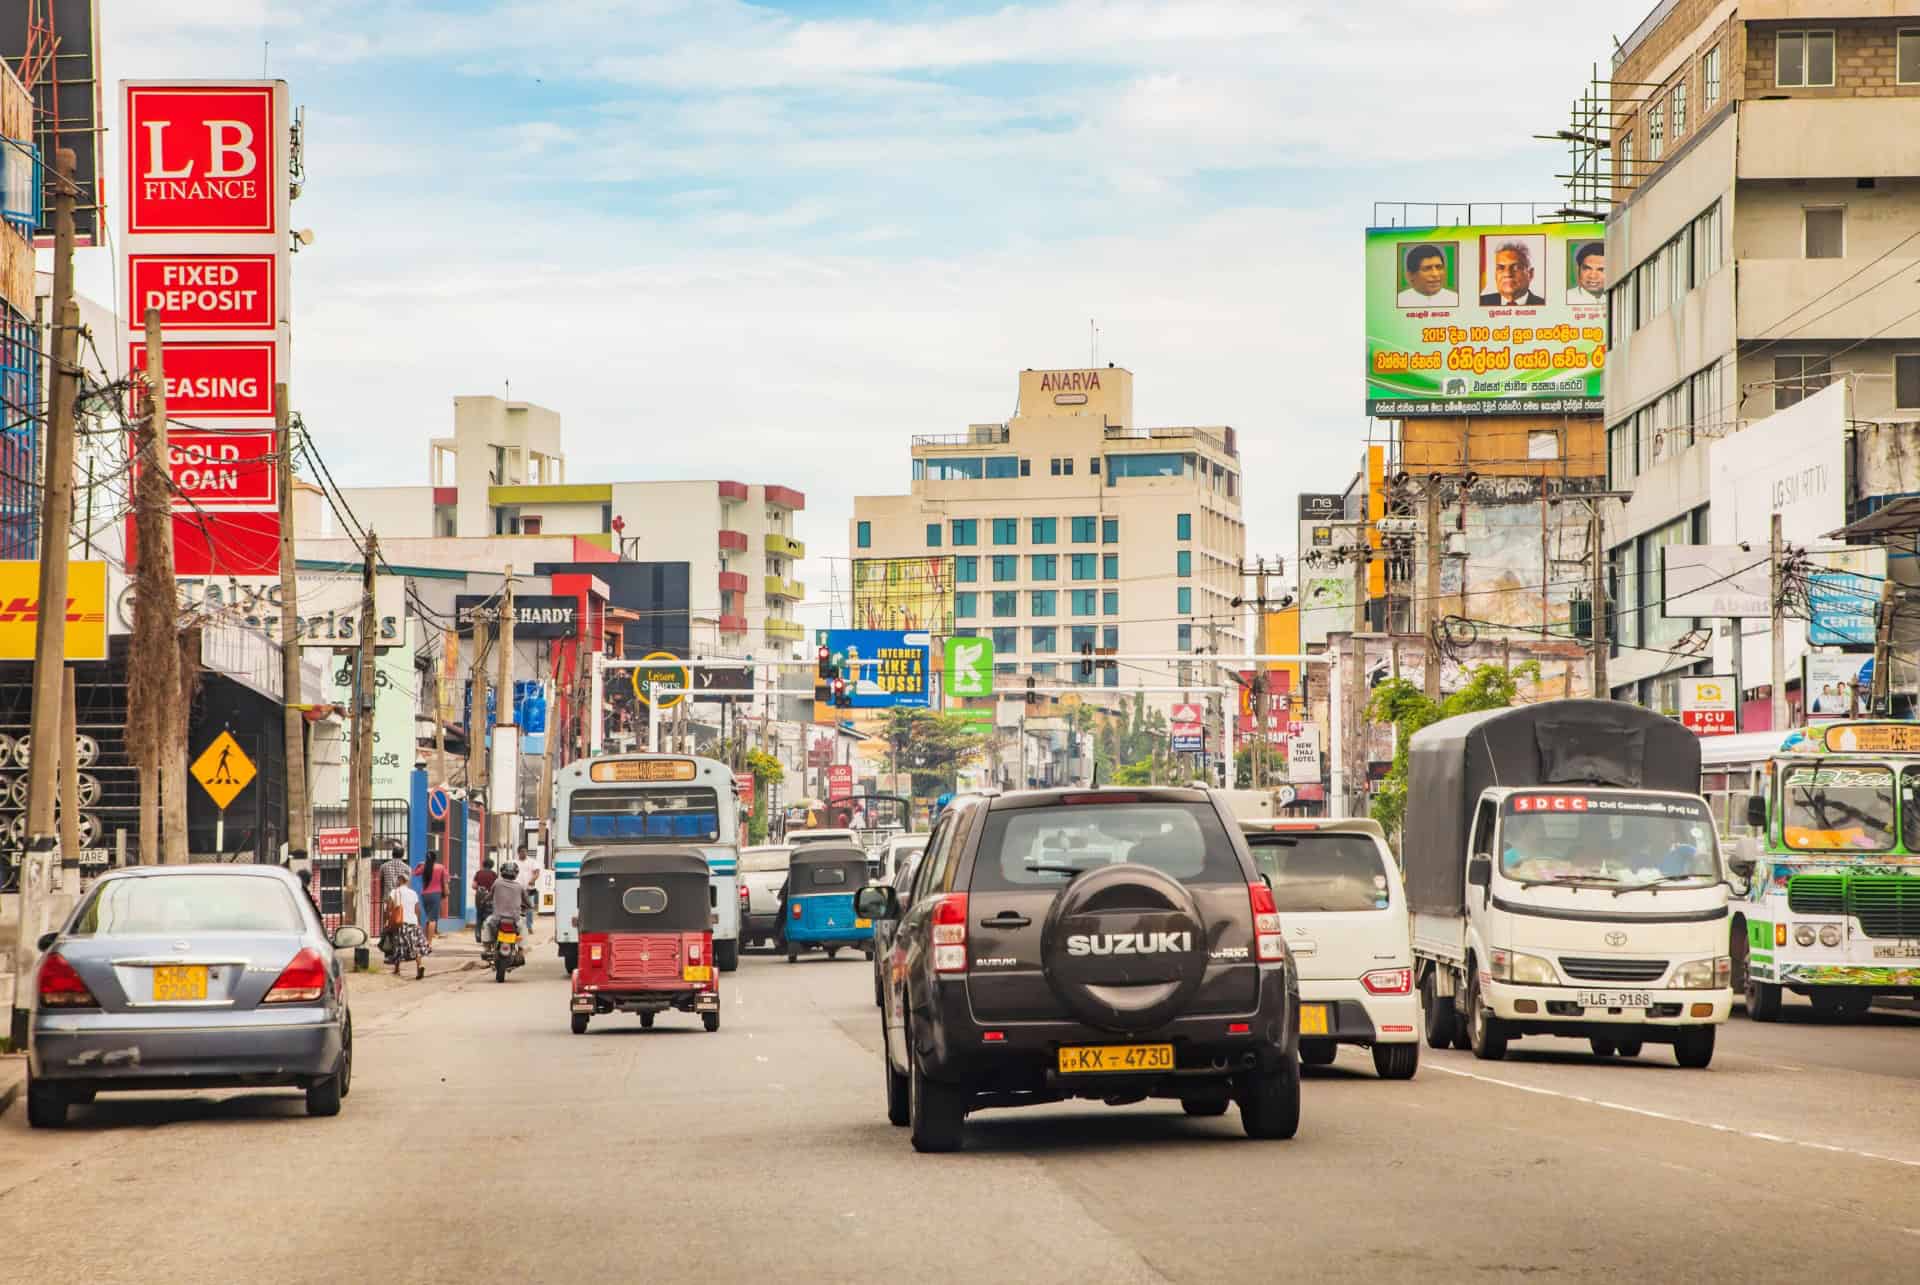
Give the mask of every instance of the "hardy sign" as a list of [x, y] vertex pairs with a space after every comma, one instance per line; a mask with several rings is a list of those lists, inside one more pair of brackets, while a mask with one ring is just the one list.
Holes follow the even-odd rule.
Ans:
[[129, 234], [271, 234], [277, 231], [277, 153], [276, 86], [258, 83], [238, 85], [126, 85], [122, 131], [127, 161], [127, 230]]

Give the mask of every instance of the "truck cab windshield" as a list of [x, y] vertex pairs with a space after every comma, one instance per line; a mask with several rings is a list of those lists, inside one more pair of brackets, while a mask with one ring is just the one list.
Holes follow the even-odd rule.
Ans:
[[1712, 820], [1703, 803], [1683, 798], [1598, 794], [1594, 795], [1515, 795], [1504, 804], [1499, 842], [1501, 871], [1508, 877], [1522, 882], [1591, 884], [1619, 887], [1710, 881], [1719, 878]]

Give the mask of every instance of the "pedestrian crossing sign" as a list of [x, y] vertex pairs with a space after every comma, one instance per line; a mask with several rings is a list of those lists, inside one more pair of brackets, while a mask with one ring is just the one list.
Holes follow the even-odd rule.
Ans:
[[258, 770], [229, 732], [222, 731], [191, 764], [190, 773], [202, 786], [219, 809], [224, 811], [256, 776]]

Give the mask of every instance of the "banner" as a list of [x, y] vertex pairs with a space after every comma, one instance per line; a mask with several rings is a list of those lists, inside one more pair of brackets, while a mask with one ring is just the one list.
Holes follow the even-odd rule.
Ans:
[[1600, 413], [1607, 324], [1604, 224], [1475, 225], [1427, 228], [1369, 228], [1365, 240], [1367, 368], [1366, 413], [1381, 416]]
[[891, 630], [827, 630], [818, 635], [829, 650], [829, 660], [846, 682], [853, 709], [924, 708], [928, 705], [930, 635], [926, 633]]
[[[107, 659], [107, 570], [105, 562], [69, 562], [64, 657], [70, 661]], [[0, 560], [0, 660], [34, 660], [39, 609], [39, 562], [35, 560]]]
[[1809, 721], [1862, 715], [1869, 710], [1872, 691], [1872, 653], [1808, 653], [1803, 656], [1803, 687], [1804, 707]]
[[1730, 674], [1679, 678], [1681, 723], [1697, 735], [1702, 737], [1733, 734], [1736, 730], [1734, 679]]
[[853, 561], [854, 621], [864, 629], [922, 631], [952, 633], [955, 619], [954, 561], [951, 555], [897, 559], [857, 558]]
[[992, 695], [995, 659], [994, 647], [990, 638], [973, 638], [951, 637], [945, 641], [944, 662], [944, 693], [948, 698], [959, 699]]

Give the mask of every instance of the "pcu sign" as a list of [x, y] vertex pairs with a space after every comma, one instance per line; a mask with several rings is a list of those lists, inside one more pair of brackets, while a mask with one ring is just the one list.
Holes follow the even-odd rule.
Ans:
[[276, 86], [258, 83], [242, 85], [127, 85], [123, 112], [127, 161], [127, 231], [129, 235], [176, 234], [265, 235], [279, 231], [276, 160], [279, 153]]

